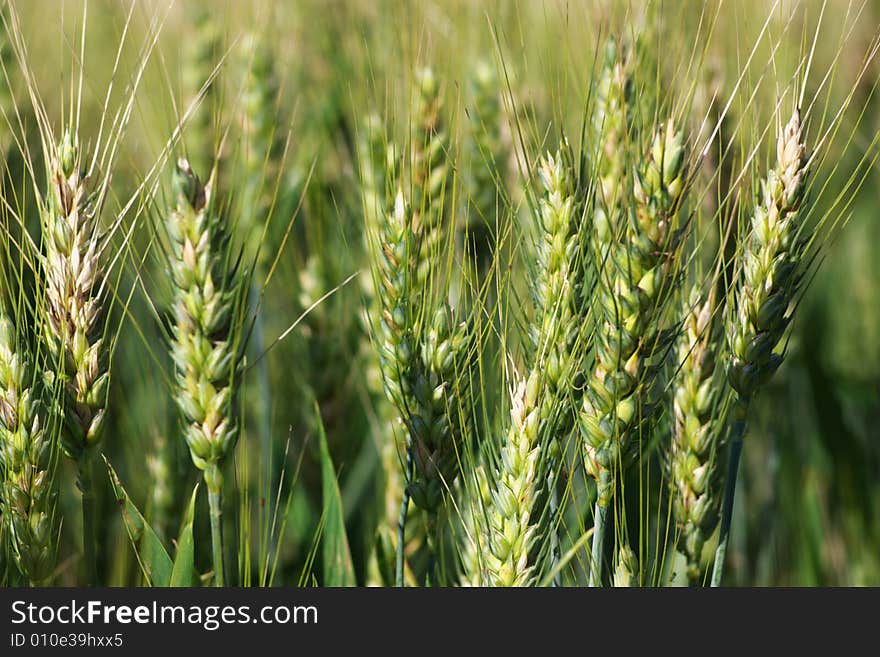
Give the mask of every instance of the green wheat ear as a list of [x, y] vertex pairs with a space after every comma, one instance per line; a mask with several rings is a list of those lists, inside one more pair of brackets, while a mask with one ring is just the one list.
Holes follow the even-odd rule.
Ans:
[[679, 338], [676, 351], [678, 369], [672, 381], [673, 401], [673, 439], [670, 447], [669, 472], [673, 490], [673, 510], [680, 536], [679, 545], [687, 560], [687, 575], [692, 584], [698, 584], [701, 576], [701, 557], [705, 543], [717, 526], [720, 514], [722, 469], [721, 447], [726, 436], [723, 421], [718, 414], [723, 395], [723, 384], [719, 380], [717, 345], [721, 334], [719, 321], [713, 321], [714, 298], [703, 299], [696, 286], [685, 300], [683, 329]]
[[172, 187], [176, 205], [168, 214], [167, 229], [173, 258], [170, 265], [174, 291], [173, 359], [176, 367], [177, 402], [185, 420], [185, 437], [193, 462], [203, 473], [209, 491], [219, 492], [223, 485], [222, 464], [234, 446], [238, 436], [238, 425], [235, 414], [235, 396], [239, 363], [233, 332], [233, 312], [237, 294], [237, 271], [229, 259], [230, 238], [224, 217], [213, 204], [211, 181], [203, 185], [186, 160], [180, 160], [175, 170]]
[[799, 111], [795, 112], [777, 139], [776, 165], [762, 182], [760, 198], [754, 210], [749, 233], [741, 254], [742, 272], [736, 291], [733, 313], [728, 313], [727, 339], [730, 356], [727, 373], [730, 384], [737, 396], [732, 413], [732, 435], [720, 535], [712, 575], [712, 586], [720, 585], [727, 545], [740, 455], [751, 400], [758, 390], [770, 379], [782, 362], [782, 354], [775, 352], [792, 319], [795, 298], [801, 289], [806, 269], [809, 240], [804, 233], [802, 205], [804, 203], [809, 160], [806, 150]]
[[59, 378], [64, 390], [63, 413], [65, 430], [62, 434], [62, 445], [66, 454], [78, 462], [97, 447], [102, 435], [109, 378], [102, 320], [103, 300], [100, 295], [103, 273], [100, 257], [103, 243], [98, 228], [98, 213], [91, 193], [81, 172], [81, 158], [76, 136], [67, 131], [58, 145], [48, 156], [49, 192], [43, 216], [45, 251], [43, 266], [46, 278], [46, 338], [53, 364], [60, 368]]
[[55, 532], [54, 513], [56, 494], [54, 483], [54, 467], [52, 441], [41, 420], [41, 400], [33, 385], [35, 381], [29, 359], [18, 343], [14, 326], [7, 316], [0, 314], [0, 468], [3, 472], [2, 500], [2, 520], [12, 548], [12, 556], [22, 576], [32, 585], [43, 585], [51, 575], [55, 564]]
[[415, 91], [411, 109], [411, 141], [410, 176], [413, 222], [418, 239], [416, 274], [419, 289], [425, 290], [432, 273], [432, 264], [438, 260], [442, 237], [446, 188], [449, 174], [449, 138], [443, 119], [443, 105], [439, 80], [431, 68], [417, 70], [415, 78]]
[[575, 348], [580, 326], [576, 309], [576, 293], [582, 285], [582, 269], [578, 250], [581, 243], [582, 218], [576, 214], [571, 178], [561, 154], [547, 156], [541, 163], [540, 176], [544, 190], [540, 200], [536, 272], [533, 290], [537, 315], [530, 336], [530, 374], [520, 381], [513, 396], [510, 420], [487, 510], [487, 536], [465, 550], [484, 548], [475, 559], [471, 554], [463, 563], [466, 580], [493, 586], [528, 586], [535, 582], [535, 566], [529, 559], [539, 531], [540, 509], [536, 508], [544, 476], [571, 425], [568, 402], [573, 390], [578, 361]]
[[246, 40], [242, 50], [251, 55], [245, 75], [241, 114], [243, 143], [242, 167], [243, 183], [242, 215], [239, 223], [244, 236], [247, 256], [252, 257], [259, 250], [260, 258], [257, 266], [263, 271], [268, 265], [269, 249], [259, 248], [265, 222], [269, 220], [272, 209], [276, 182], [282, 173], [285, 135], [284, 128], [284, 118], [279, 111], [279, 86], [275, 53], [265, 40], [251, 33]]
[[729, 326], [728, 342], [731, 353], [729, 372], [730, 383], [741, 398], [748, 400], [773, 374], [781, 363], [783, 357], [773, 352], [791, 321], [791, 304], [800, 289], [803, 273], [802, 261], [808, 244], [801, 231], [802, 216], [801, 207], [804, 197], [808, 158], [802, 136], [800, 117], [796, 111], [777, 140], [777, 163], [762, 183], [760, 202], [755, 209], [748, 239], [742, 256], [743, 272], [736, 294], [736, 312]]
[[169, 210], [166, 223], [169, 246], [170, 277], [174, 288], [174, 322], [172, 332], [172, 355], [176, 372], [176, 401], [182, 415], [184, 436], [194, 465], [202, 472], [209, 493], [215, 584], [225, 586], [221, 511], [223, 486], [223, 464], [234, 448], [239, 434], [239, 425], [236, 411], [242, 353], [236, 313], [249, 282], [240, 269], [240, 259], [234, 254], [227, 219], [218, 207], [212, 194], [213, 178], [203, 185], [186, 160], [180, 160], [174, 172], [172, 189], [175, 205]]
[[475, 65], [470, 78], [470, 93], [472, 100], [470, 115], [470, 128], [467, 141], [468, 165], [464, 173], [469, 199], [468, 211], [463, 215], [458, 229], [469, 237], [471, 251], [483, 273], [488, 268], [494, 248], [496, 223], [502, 210], [499, 201], [503, 196], [504, 179], [502, 173], [510, 154], [505, 140], [500, 88], [497, 74], [489, 62], [482, 60]]
[[638, 425], [646, 416], [644, 379], [647, 368], [662, 347], [656, 322], [661, 315], [660, 309], [674, 287], [677, 277], [674, 269], [680, 237], [677, 233], [676, 218], [681, 202], [685, 178], [684, 153], [681, 136], [670, 124], [656, 135], [650, 152], [634, 181], [634, 212], [627, 225], [619, 227], [601, 224], [596, 229], [598, 284], [597, 288], [600, 323], [596, 333], [596, 365], [588, 382], [581, 415], [586, 469], [599, 485], [598, 504], [605, 506], [610, 502], [615, 477], [634, 455]]

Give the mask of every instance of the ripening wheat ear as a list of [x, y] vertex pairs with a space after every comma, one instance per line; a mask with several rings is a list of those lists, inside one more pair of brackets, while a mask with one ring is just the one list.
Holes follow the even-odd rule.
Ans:
[[[394, 554], [400, 502], [404, 488], [396, 426], [398, 415], [395, 405], [385, 395], [382, 368], [378, 351], [372, 344], [372, 337], [382, 335], [383, 310], [382, 293], [375, 290], [368, 269], [362, 278], [362, 289], [365, 301], [360, 316], [363, 333], [360, 349], [360, 358], [364, 364], [366, 383], [374, 402], [377, 424], [376, 438], [384, 477], [384, 510], [377, 529], [377, 541], [384, 554]], [[397, 179], [398, 157], [392, 145], [388, 143], [382, 121], [378, 113], [371, 113], [364, 119], [358, 142], [358, 164], [367, 248], [372, 248], [371, 239], [390, 227], [383, 228], [385, 220], [384, 214], [387, 208], [393, 207], [394, 199], [390, 192], [392, 182]], [[369, 584], [374, 585], [389, 578], [382, 576], [377, 567], [372, 567]], [[394, 239], [392, 234], [386, 234], [386, 238]]]
[[0, 315], [0, 468], [3, 472], [1, 518], [10, 539], [13, 558], [21, 574], [30, 585], [44, 585], [51, 575], [55, 564], [55, 542], [56, 538], [54, 518], [56, 490], [54, 484], [54, 461], [51, 437], [45, 430], [40, 414], [43, 410], [29, 358], [18, 342], [13, 324], [6, 315]]
[[635, 174], [633, 182], [633, 217], [614, 208], [615, 215], [601, 209], [596, 212], [595, 240], [598, 277], [597, 289], [599, 313], [596, 335], [596, 363], [585, 390], [581, 418], [586, 472], [597, 482], [594, 546], [591, 583], [598, 584], [601, 571], [604, 523], [617, 479], [637, 452], [639, 427], [648, 418], [646, 371], [662, 349], [658, 320], [663, 315], [662, 308], [678, 278], [675, 268], [680, 240], [677, 222], [685, 181], [684, 150], [681, 136], [670, 123], [655, 136], [650, 152]]
[[465, 579], [493, 586], [528, 586], [534, 582], [534, 566], [529, 559], [539, 528], [534, 519], [541, 515], [535, 507], [545, 471], [553, 468], [551, 455], [562, 447], [558, 443], [573, 426], [567, 405], [573, 390], [578, 361], [575, 351], [580, 324], [576, 311], [576, 293], [582, 284], [583, 271], [578, 253], [582, 217], [576, 215], [571, 178], [561, 154], [544, 159], [539, 172], [545, 191], [540, 201], [537, 267], [533, 292], [536, 308], [536, 317], [531, 334], [531, 372], [519, 385], [513, 396], [510, 422], [488, 506], [488, 526], [482, 554], [464, 560]]
[[488, 515], [487, 549], [482, 550], [482, 563], [478, 560], [463, 565], [479, 568], [478, 574], [465, 573], [469, 580], [478, 579], [482, 586], [509, 587], [523, 587], [532, 585], [535, 579], [534, 565], [529, 563], [529, 554], [538, 538], [539, 528], [533, 517], [533, 510], [541, 485], [539, 474], [541, 451], [539, 440], [540, 415], [542, 406], [540, 376], [539, 371], [533, 371], [526, 380], [521, 381], [513, 395], [509, 428], [506, 439], [501, 449], [500, 470], [496, 475]]
[[235, 411], [241, 352], [238, 344], [234, 314], [241, 295], [243, 277], [232, 254], [226, 218], [212, 201], [212, 181], [202, 184], [186, 160], [180, 160], [175, 171], [172, 186], [175, 205], [169, 210], [166, 225], [170, 249], [169, 256], [170, 275], [174, 288], [174, 323], [172, 335], [172, 354], [176, 371], [176, 399], [184, 421], [184, 434], [193, 462], [203, 473], [209, 495], [215, 579], [217, 586], [224, 586], [224, 578], [221, 518], [224, 461], [232, 452], [238, 437], [238, 423]]
[[687, 575], [691, 584], [698, 584], [701, 576], [701, 555], [706, 541], [717, 527], [720, 511], [721, 453], [725, 436], [724, 419], [718, 413], [723, 397], [724, 385], [719, 381], [720, 367], [716, 367], [720, 323], [714, 316], [714, 293], [704, 300], [695, 287], [686, 299], [682, 313], [684, 320], [676, 351], [678, 369], [672, 382], [673, 402], [673, 434], [669, 457], [669, 475], [673, 489], [672, 506], [680, 536], [679, 545], [687, 560]]
[[[412, 230], [410, 212], [405, 203], [402, 192], [398, 192], [390, 209], [379, 216], [374, 235], [370, 242], [373, 274], [376, 285], [373, 297], [379, 301], [379, 320], [371, 327], [375, 334], [374, 340], [384, 391], [393, 407], [397, 422], [406, 431], [405, 424], [401, 422], [400, 409], [407, 409], [408, 382], [416, 368], [417, 348], [415, 341], [415, 319], [410, 301], [414, 293], [415, 259], [413, 252], [415, 240]], [[406, 511], [410, 499], [404, 484], [401, 490], [402, 501], [394, 523], [397, 528], [397, 546], [396, 584], [401, 587], [403, 580], [403, 547]], [[408, 434], [403, 438], [407, 446], [407, 462], [404, 478], [408, 480], [412, 469], [411, 464], [410, 438]], [[386, 438], [393, 445], [393, 435]], [[367, 209], [367, 221], [372, 216]]]
[[90, 583], [96, 584], [92, 476], [92, 462], [102, 435], [109, 382], [108, 351], [103, 332], [103, 268], [100, 259], [103, 241], [98, 225], [98, 210], [88, 183], [81, 172], [81, 158], [76, 135], [68, 131], [57, 146], [46, 153], [49, 189], [41, 215], [44, 249], [42, 268], [46, 280], [45, 301], [45, 339], [49, 349], [48, 378], [59, 383], [62, 394], [60, 411], [63, 419], [61, 444], [65, 454], [76, 461], [78, 472], [78, 485], [83, 495], [84, 551]]
[[713, 570], [712, 586], [720, 585], [729, 530], [739, 460], [750, 402], [757, 391], [773, 374], [782, 362], [782, 356], [775, 351], [792, 319], [793, 302], [800, 290], [806, 268], [808, 240], [803, 234], [803, 209], [808, 161], [799, 112], [795, 112], [778, 137], [776, 148], [776, 165], [762, 182], [759, 201], [754, 210], [748, 236], [740, 254], [741, 272], [735, 294], [733, 311], [728, 313], [727, 337], [730, 354], [727, 377], [737, 396], [733, 409], [732, 434], [720, 537]]
[[426, 298], [414, 284], [418, 278], [418, 259], [414, 256], [420, 241], [402, 193], [398, 192], [392, 210], [386, 214], [372, 245], [374, 277], [378, 285], [376, 293], [382, 304], [381, 320], [378, 324], [376, 341], [386, 394], [395, 407], [407, 441], [406, 487], [398, 523], [398, 548], [397, 581], [402, 582], [402, 555], [406, 509], [410, 500], [427, 512], [432, 525], [446, 492], [458, 476], [463, 420], [460, 414], [470, 406], [467, 402], [473, 333], [465, 322], [456, 322], [451, 310], [443, 305], [435, 309], [429, 319], [422, 319], [422, 299]]

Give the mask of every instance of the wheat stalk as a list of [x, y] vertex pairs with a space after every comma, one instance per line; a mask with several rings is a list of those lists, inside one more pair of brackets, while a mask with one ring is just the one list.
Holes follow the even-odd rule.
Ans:
[[195, 466], [202, 472], [209, 493], [215, 578], [217, 586], [225, 585], [221, 523], [223, 479], [222, 466], [238, 439], [238, 422], [235, 411], [240, 357], [233, 314], [241, 292], [242, 278], [231, 253], [230, 237], [225, 217], [216, 206], [212, 193], [213, 178], [203, 185], [185, 160], [179, 160], [174, 174], [173, 187], [175, 207], [169, 211], [166, 224], [170, 246], [170, 277], [174, 286], [174, 317], [172, 355], [176, 371], [176, 400], [184, 421], [184, 436]]
[[534, 565], [528, 560], [539, 528], [534, 521], [536, 501], [541, 487], [540, 477], [546, 469], [551, 469], [552, 454], [560, 450], [559, 439], [572, 425], [567, 403], [572, 393], [578, 364], [575, 348], [580, 329], [577, 313], [577, 294], [584, 282], [579, 254], [581, 219], [576, 213], [571, 179], [561, 154], [544, 158], [539, 173], [545, 191], [540, 201], [539, 240], [536, 251], [536, 274], [533, 289], [536, 308], [536, 318], [530, 335], [532, 368], [528, 377], [520, 382], [513, 396], [510, 423], [489, 505], [485, 556], [482, 563], [470, 558], [464, 564], [468, 569], [465, 575], [468, 580], [494, 586], [527, 586], [534, 582]]
[[685, 301], [683, 328], [677, 344], [677, 371], [673, 380], [673, 439], [670, 447], [669, 468], [673, 491], [672, 507], [680, 535], [679, 544], [687, 560], [687, 576], [692, 584], [698, 584], [701, 575], [700, 560], [704, 545], [717, 526], [720, 510], [721, 449], [725, 435], [722, 418], [718, 414], [723, 387], [718, 384], [717, 343], [720, 336], [719, 323], [714, 320], [714, 294], [703, 300], [696, 286]]
[[54, 370], [47, 373], [49, 381], [57, 379], [62, 388], [61, 412], [63, 419], [61, 443], [65, 454], [76, 461], [78, 472], [78, 484], [83, 496], [83, 520], [84, 552], [89, 581], [94, 585], [97, 579], [95, 560], [94, 505], [92, 482], [92, 461], [102, 434], [109, 383], [108, 356], [103, 334], [101, 285], [103, 281], [103, 270], [100, 258], [103, 243], [98, 228], [98, 209], [81, 173], [80, 153], [76, 134], [67, 131], [57, 147], [46, 154], [49, 183], [48, 197], [41, 214], [44, 243], [43, 270], [46, 278], [45, 309], [45, 337]]
[[639, 427], [650, 416], [647, 404], [648, 383], [645, 379], [649, 367], [663, 349], [657, 325], [663, 306], [676, 282], [677, 249], [681, 242], [676, 223], [685, 181], [684, 152], [681, 136], [670, 123], [656, 134], [650, 151], [633, 180], [633, 216], [629, 217], [618, 209], [614, 215], [602, 210], [596, 213], [595, 237], [598, 278], [599, 325], [596, 330], [596, 364], [587, 383], [581, 414], [586, 472], [597, 482], [596, 521], [594, 544], [593, 583], [597, 583], [601, 574], [601, 559], [604, 523], [616, 480], [637, 452]]
[[55, 536], [54, 512], [56, 493], [54, 485], [54, 464], [51, 438], [40, 419], [41, 401], [34, 387], [33, 370], [26, 353], [17, 342], [15, 328], [9, 318], [0, 314], [0, 468], [3, 474], [2, 501], [2, 519], [12, 547], [12, 556], [19, 570], [28, 583], [35, 586], [44, 584], [51, 575], [55, 560], [54, 546]]
[[732, 435], [719, 541], [712, 576], [712, 586], [720, 585], [729, 532], [739, 461], [750, 403], [756, 392], [775, 372], [782, 361], [782, 355], [774, 352], [792, 319], [794, 301], [802, 285], [808, 241], [802, 234], [803, 215], [802, 208], [808, 171], [808, 161], [799, 112], [795, 112], [778, 137], [776, 147], [776, 165], [762, 182], [760, 199], [754, 211], [748, 236], [741, 254], [742, 270], [736, 291], [733, 312], [729, 318], [727, 337], [729, 352], [728, 379], [737, 396], [733, 409]]

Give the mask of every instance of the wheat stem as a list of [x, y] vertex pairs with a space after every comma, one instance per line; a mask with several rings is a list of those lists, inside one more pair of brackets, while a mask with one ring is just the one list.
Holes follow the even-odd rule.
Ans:
[[722, 511], [718, 545], [716, 549], [711, 580], [711, 587], [717, 587], [721, 585], [724, 564], [729, 537], [739, 465], [746, 426], [745, 418], [748, 408], [748, 402], [742, 402], [742, 408], [736, 411], [743, 414], [733, 422], [726, 483]]
[[405, 479], [404, 487], [402, 495], [397, 525], [396, 565], [395, 568], [395, 586], [400, 587], [404, 586], [405, 539], [407, 517], [410, 498], [408, 482], [412, 479], [414, 463], [412, 453], [412, 448], [408, 446], [406, 452]]
[[606, 502], [604, 505], [601, 501], [597, 499], [594, 509], [594, 531], [592, 540], [589, 587], [597, 587], [602, 585], [604, 555], [605, 545], [605, 536], [609, 506]]
[[209, 489], [209, 503], [210, 521], [212, 541], [212, 555], [214, 574], [214, 582], [217, 587], [221, 587], [225, 586], [225, 573], [223, 557], [222, 507], [222, 493], [219, 488], [214, 490]]
[[93, 477], [93, 458], [89, 452], [83, 452], [77, 460], [77, 483], [82, 495], [83, 554], [87, 585], [93, 587], [98, 585], [97, 568], [96, 515], [96, 504]]

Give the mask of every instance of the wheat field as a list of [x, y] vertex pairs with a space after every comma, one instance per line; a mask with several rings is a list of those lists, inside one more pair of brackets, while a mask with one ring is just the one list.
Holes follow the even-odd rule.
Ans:
[[0, 337], [0, 584], [7, 586], [800, 586], [880, 585], [880, 274], [870, 254], [877, 241], [880, 5], [876, 0], [668, 1], [229, 1], [8, 0], [1, 9]]

